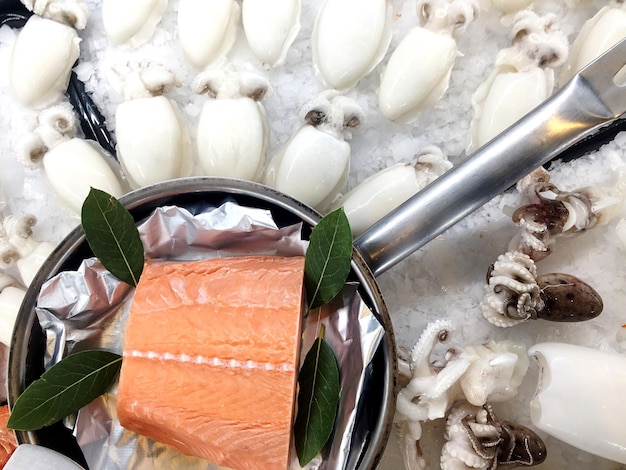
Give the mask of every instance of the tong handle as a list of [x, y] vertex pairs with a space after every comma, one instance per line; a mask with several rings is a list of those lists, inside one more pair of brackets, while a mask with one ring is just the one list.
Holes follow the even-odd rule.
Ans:
[[385, 217], [354, 241], [354, 245], [364, 258], [375, 276], [382, 273], [396, 264], [528, 174], [574, 144], [626, 113], [626, 90], [618, 84], [620, 72], [626, 63], [626, 38], [578, 73], [562, 88], [546, 101], [443, 175]]

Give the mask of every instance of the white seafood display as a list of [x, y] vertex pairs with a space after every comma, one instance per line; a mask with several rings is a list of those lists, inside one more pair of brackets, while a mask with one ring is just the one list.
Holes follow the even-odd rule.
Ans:
[[[94, 167], [89, 157], [71, 166], [59, 159], [59, 175], [50, 179], [43, 164], [49, 146], [56, 148], [89, 132], [86, 126], [65, 138], [42, 128], [37, 135], [20, 139], [33, 125], [36, 113], [64, 100], [65, 78], [54, 78], [75, 63], [69, 92], [80, 83], [103, 117], [96, 131], [110, 132], [109, 149], [117, 143], [120, 163], [108, 159], [124, 192], [163, 179], [175, 190], [178, 176], [208, 174], [201, 152], [213, 149], [207, 160], [227, 171], [248, 170], [253, 181], [272, 182], [282, 173], [281, 187], [325, 212], [340, 205], [352, 189], [374, 205], [362, 211], [364, 220], [379, 218], [380, 194], [401, 198], [416, 181], [416, 151], [433, 145], [456, 167], [467, 157], [474, 93], [498, 69], [500, 73], [487, 94], [509, 113], [547, 93], [552, 83], [545, 72], [552, 69], [558, 85], [561, 71], [572, 73], [624, 31], [622, 2], [598, 0], [492, 0], [472, 0], [463, 8], [446, 1], [333, 1], [261, 0], [169, 1], [158, 22], [157, 10], [165, 0], [84, 0], [92, 17], [84, 30], [64, 26], [57, 32], [35, 33], [29, 47], [14, 56], [38, 80], [20, 78], [17, 86], [30, 87], [47, 76], [32, 107], [17, 100], [10, 75], [12, 51], [24, 20], [8, 20], [0, 32], [0, 120], [0, 220], [9, 215], [33, 214], [38, 219], [30, 239], [59, 243], [76, 225], [76, 214], [67, 209], [53, 186], [86, 181]], [[590, 422], [580, 447], [532, 423], [530, 408], [537, 372], [523, 354], [536, 343], [555, 341], [580, 345], [592, 361], [591, 350], [626, 352], [626, 208], [622, 196], [626, 183], [612, 184], [613, 159], [626, 165], [626, 132], [616, 134], [608, 128], [606, 145], [592, 138], [585, 153], [546, 163], [550, 175], [533, 175], [492, 199], [375, 280], [391, 316], [400, 362], [398, 414], [376, 469], [439, 469], [442, 446], [449, 466], [464, 469], [471, 460], [489, 468], [513, 468], [542, 460], [527, 450], [534, 440], [510, 440], [497, 429], [505, 419], [529, 426], [546, 439], [547, 455], [541, 469], [621, 468], [614, 455], [592, 449], [609, 441], [606, 434], [624, 413], [618, 408], [608, 417], [599, 409], [624, 387], [616, 385], [618, 366], [607, 360], [612, 372], [600, 378], [603, 359], [595, 359], [597, 376], [580, 368], [559, 382], [591, 393], [585, 399], [562, 404], [552, 384], [537, 395], [542, 417], [569, 427], [568, 419]], [[514, 71], [493, 65], [501, 50], [537, 45], [536, 54], [549, 58], [550, 50], [538, 46], [550, 35], [535, 23], [527, 28], [512, 22], [517, 10], [529, 8], [541, 19], [551, 15], [573, 44], [565, 66], [539, 67], [527, 57], [510, 58]], [[266, 168], [259, 179], [257, 163], [217, 159], [217, 144], [224, 145], [236, 132], [221, 127], [234, 122], [247, 131], [237, 142], [258, 150], [262, 119], [266, 127]], [[6, 245], [13, 254], [0, 269], [0, 284], [23, 291], [47, 252], [34, 246], [25, 258], [16, 257], [16, 247]], [[323, 82], [312, 49], [323, 42], [337, 64], [326, 72], [330, 76], [349, 67], [354, 78], [338, 85]], [[395, 68], [399, 93], [393, 120], [381, 113], [381, 79]], [[106, 35], [104, 16], [106, 4], [122, 8], [113, 25], [118, 35], [138, 27], [137, 36], [118, 44]], [[356, 32], [366, 39], [358, 47], [339, 40], [367, 10], [369, 24]], [[50, 20], [55, 10], [51, 0], [24, 0], [32, 10]], [[156, 61], [169, 67], [128, 75], [127, 62]], [[347, 12], [328, 21], [324, 38], [314, 22], [323, 9]], [[42, 163], [33, 171], [15, 159], [18, 144]], [[480, 113], [505, 126], [497, 106], [484, 102]], [[231, 64], [263, 73], [264, 80], [244, 72], [245, 80], [229, 73]], [[99, 459], [87, 455], [90, 469], [110, 468], [112, 455]], [[128, 82], [111, 87], [106, 73], [113, 66]], [[21, 295], [11, 295], [5, 311], [17, 313]], [[196, 76], [205, 77], [204, 95], [195, 93]], [[447, 417], [454, 423], [449, 445], [444, 438]], [[70, 97], [79, 118], [90, 112]], [[358, 104], [359, 113], [339, 105], [343, 99]], [[396, 49], [412, 36], [413, 40], [396, 61]], [[359, 421], [351, 450], [362, 443]], [[597, 419], [606, 418], [606, 429], [586, 415], [588, 409]], [[582, 279], [598, 290], [576, 290]], [[349, 215], [355, 235], [361, 232], [358, 220]], [[436, 346], [425, 340], [410, 354], [423, 332]], [[311, 466], [332, 464], [318, 455]], [[116, 123], [117, 106], [129, 117]], [[59, 55], [63, 67], [48, 64]], [[414, 71], [410, 79], [401, 74], [403, 68]], [[57, 35], [63, 38], [62, 46], [52, 46]], [[86, 453], [98, 446], [80, 444]], [[122, 104], [116, 89], [129, 98]], [[10, 325], [0, 335], [11, 338]], [[178, 454], [183, 469], [189, 459]], [[133, 14], [147, 14], [145, 23]], [[523, 74], [516, 66], [529, 63]], [[330, 88], [316, 100], [308, 98]], [[268, 80], [271, 86], [260, 101]]]
[[416, 164], [404, 163], [396, 164], [370, 176], [343, 196], [336, 204], [344, 209], [354, 236], [358, 236], [387, 214], [407, 200], [452, 167], [452, 164], [439, 148], [430, 146], [421, 150], [416, 156]]
[[463, 31], [473, 21], [479, 10], [478, 0], [420, 0], [417, 5], [421, 26], [417, 26], [410, 30], [393, 52], [382, 74], [378, 97], [380, 112], [390, 120], [400, 122], [410, 122], [416, 119], [419, 113], [439, 100], [443, 95], [448, 87], [451, 71], [459, 54], [454, 34]]
[[536, 359], [539, 369], [539, 378], [535, 395], [530, 404], [531, 420], [539, 429], [571, 445], [596, 455], [602, 456], [626, 465], [626, 429], [621, 418], [626, 412], [626, 403], [622, 394], [626, 388], [626, 359], [624, 355], [571, 344], [549, 342], [534, 345], [529, 350], [529, 354]]
[[74, 27], [36, 15], [32, 15], [21, 30], [14, 45], [9, 66], [9, 81], [14, 98], [24, 106], [36, 109], [40, 109], [60, 101], [68, 85], [72, 68], [79, 56], [79, 47], [80, 39]]
[[468, 146], [469, 154], [492, 139], [544, 101], [551, 95], [554, 85], [554, 68], [562, 65], [567, 58], [569, 44], [566, 36], [561, 30], [554, 14], [548, 14], [541, 16], [529, 9], [516, 13], [510, 35], [513, 42], [511, 47], [501, 50], [496, 57], [494, 70], [475, 92], [472, 98], [474, 113], [470, 129], [470, 142]]
[[537, 434], [527, 427], [510, 421], [501, 421], [495, 414], [490, 405], [476, 406], [459, 400], [454, 406], [447, 417], [445, 435], [447, 441], [443, 446], [440, 463], [442, 470], [456, 470], [471, 469], [494, 470], [500, 466], [532, 466], [540, 464], [545, 460], [547, 453], [545, 444]]
[[7, 346], [11, 344], [11, 339], [15, 322], [22, 302], [26, 294], [26, 290], [18, 285], [16, 281], [6, 274], [0, 274], [0, 342]]
[[67, 102], [41, 111], [34, 127], [22, 140], [18, 158], [27, 166], [34, 169], [42, 167], [49, 183], [61, 203], [76, 215], [80, 214], [82, 205], [92, 186], [120, 198], [125, 191], [121, 178], [107, 161], [113, 157], [107, 155], [97, 142], [76, 137], [75, 116], [73, 109]]
[[199, 69], [205, 68], [217, 59], [223, 57], [228, 53], [235, 41], [240, 14], [240, 8], [236, 0], [180, 0], [178, 8], [178, 38], [185, 57], [190, 64]]
[[350, 165], [350, 145], [345, 141], [351, 137], [349, 130], [359, 127], [363, 119], [363, 112], [355, 101], [333, 90], [329, 90], [314, 97], [302, 107], [301, 112], [304, 116], [305, 124], [296, 130], [276, 156], [271, 159], [264, 176], [264, 183], [290, 195], [322, 212], [335, 200], [346, 183]]
[[222, 68], [208, 70], [198, 75], [192, 87], [196, 93], [210, 95], [202, 108], [198, 125], [196, 140], [198, 157], [204, 174], [210, 176], [232, 177], [252, 181], [260, 180], [264, 167], [269, 139], [269, 132], [264, 109], [260, 101], [271, 92], [270, 83], [265, 76], [253, 71], [231, 67], [230, 71]]
[[131, 2], [124, 0], [102, 0], [102, 19], [107, 37], [113, 45], [122, 45], [134, 48], [146, 43], [153, 35], [156, 27], [161, 20], [163, 14], [168, 4], [168, 0], [135, 0]]
[[274, 0], [269, 8], [267, 2], [263, 0], [243, 0], [241, 12], [243, 29], [250, 48], [258, 59], [266, 66], [271, 67], [283, 65], [289, 48], [297, 36], [301, 28], [300, 18], [301, 14], [301, 0]]
[[562, 68], [559, 78], [559, 84], [563, 86], [578, 71], [598, 57], [626, 36], [626, 5], [619, 1], [613, 1], [601, 9], [583, 25], [572, 45], [569, 57]]
[[523, 253], [512, 251], [499, 256], [488, 272], [488, 281], [484, 289], [484, 296], [480, 304], [480, 309], [485, 319], [498, 327], [510, 327], [530, 319], [542, 319], [560, 322], [576, 322], [595, 318], [603, 311], [603, 302], [598, 292], [586, 283], [576, 277], [562, 273], [537, 274], [537, 267], [531, 257]]
[[193, 167], [191, 144], [188, 128], [176, 103], [163, 95], [179, 84], [177, 78], [168, 70], [157, 64], [143, 63], [130, 66], [120, 66], [115, 68], [111, 77], [112, 84], [126, 100], [118, 106], [115, 116], [117, 143], [117, 155], [131, 186], [136, 188], [167, 180], [190, 175]]
[[20, 216], [10, 215], [4, 218], [0, 227], [0, 269], [5, 270], [16, 268], [22, 283], [25, 287], [29, 285], [41, 265], [52, 251], [55, 246], [49, 242], [36, 240], [33, 236], [32, 228], [36, 223], [36, 218], [30, 214]]
[[365, 76], [371, 72], [382, 61], [391, 41], [392, 6], [390, 0], [326, 0], [317, 13], [312, 39], [313, 62], [318, 79], [327, 87], [343, 91], [353, 87]]

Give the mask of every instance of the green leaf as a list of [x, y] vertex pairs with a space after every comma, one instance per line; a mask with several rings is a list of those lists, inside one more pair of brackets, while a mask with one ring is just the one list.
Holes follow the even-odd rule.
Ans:
[[335, 297], [342, 288], [351, 269], [352, 243], [352, 235], [348, 220], [343, 209], [339, 208], [325, 216], [312, 230], [309, 246], [306, 253], [305, 266], [305, 286], [309, 301], [309, 309], [316, 308], [327, 303]]
[[322, 449], [332, 434], [338, 405], [340, 391], [338, 362], [331, 347], [323, 338], [323, 329], [307, 355], [299, 374], [298, 412], [294, 427], [295, 445], [301, 467], [305, 465], [313, 459]]
[[76, 353], [68, 356], [45, 372], [41, 377], [30, 385], [19, 397], [13, 406], [7, 426], [12, 429], [27, 431], [39, 429], [52, 424], [77, 411], [105, 392], [111, 385], [115, 379], [121, 366], [122, 356], [111, 352], [99, 350], [91, 350]]
[[82, 206], [81, 222], [88, 243], [94, 254], [111, 273], [119, 279], [131, 285], [136, 286], [144, 266], [144, 249], [134, 219], [115, 197], [92, 187]]

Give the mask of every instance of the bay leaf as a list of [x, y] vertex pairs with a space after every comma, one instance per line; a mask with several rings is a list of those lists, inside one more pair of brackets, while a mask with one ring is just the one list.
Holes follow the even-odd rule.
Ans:
[[300, 465], [304, 466], [309, 462], [322, 450], [332, 433], [336, 416], [340, 392], [339, 371], [338, 363], [332, 348], [324, 339], [322, 329], [320, 335], [307, 354], [298, 376], [299, 389], [298, 400], [298, 412], [294, 426], [294, 433], [295, 445]]
[[40, 429], [50, 425], [76, 412], [102, 394], [112, 385], [120, 369], [123, 357], [114, 353], [102, 350], [89, 350], [71, 354], [45, 372], [39, 379], [30, 384], [18, 398], [12, 408], [7, 427], [11, 429], [27, 431]]
[[94, 254], [116, 278], [136, 287], [144, 265], [144, 249], [133, 217], [116, 198], [101, 190], [92, 188], [83, 204], [81, 214], [81, 222], [88, 243]]
[[324, 216], [319, 223], [313, 228], [306, 254], [305, 263], [305, 285], [310, 309], [316, 308], [327, 303], [335, 297], [343, 287], [351, 268], [352, 246], [352, 236], [349, 222], [342, 207]]

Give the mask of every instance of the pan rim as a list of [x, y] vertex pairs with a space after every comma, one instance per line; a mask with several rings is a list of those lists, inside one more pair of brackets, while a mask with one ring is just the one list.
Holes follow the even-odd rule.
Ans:
[[[168, 200], [205, 193], [222, 193], [254, 198], [279, 207], [312, 226], [319, 222], [321, 215], [315, 210], [290, 196], [262, 184], [231, 178], [198, 176], [170, 180], [135, 190], [118, 199], [131, 212], [149, 206], [160, 207]], [[392, 322], [381, 292], [369, 267], [361, 254], [353, 247], [352, 269], [375, 309], [378, 318], [386, 331], [381, 345], [385, 368], [383, 376], [385, 383], [383, 390], [380, 414], [375, 429], [371, 430], [367, 447], [360, 457], [358, 468], [370, 469], [377, 466], [387, 444], [393, 423], [397, 393], [397, 356]], [[17, 317], [9, 351], [8, 384], [8, 399], [10, 408], [26, 387], [27, 361], [29, 338], [36, 319], [35, 304], [42, 285], [48, 279], [57, 274], [67, 260], [86, 241], [82, 228], [79, 224], [57, 245], [49, 257], [43, 264], [30, 285]], [[19, 443], [40, 444], [36, 431], [15, 431]], [[142, 219], [136, 217], [137, 223]]]

